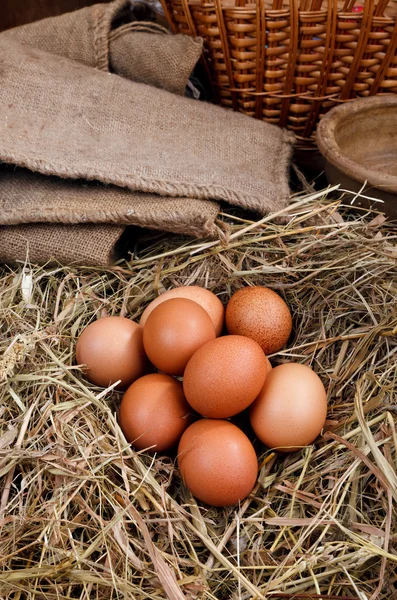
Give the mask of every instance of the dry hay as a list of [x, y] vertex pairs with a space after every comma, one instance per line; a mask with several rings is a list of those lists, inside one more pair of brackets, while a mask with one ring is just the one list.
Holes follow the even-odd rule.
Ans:
[[[148, 235], [136, 245], [132, 259], [108, 270], [54, 267], [4, 268], [0, 281], [1, 338], [0, 537], [0, 598], [24, 599], [237, 599], [283, 597], [396, 598], [397, 534], [396, 416], [397, 230], [376, 213], [348, 216], [339, 199], [324, 200], [325, 194], [298, 197], [281, 224], [265, 218], [255, 224], [247, 217], [223, 215], [229, 225], [227, 240], [212, 245], [165, 235]], [[164, 288], [195, 283], [213, 289], [225, 303], [234, 289], [247, 284], [269, 285], [284, 296], [292, 310], [295, 328], [289, 347], [273, 357], [275, 363], [292, 360], [311, 365], [320, 375], [329, 393], [329, 413], [324, 435], [314, 445], [293, 454], [277, 456], [257, 443], [260, 465], [259, 482], [250, 497], [235, 508], [216, 509], [196, 503], [181, 483], [174, 455], [152, 457], [129, 448], [116, 422], [119, 394], [89, 385], [72, 361], [76, 337], [84, 326], [100, 314], [122, 314], [137, 319], [148, 302]]]

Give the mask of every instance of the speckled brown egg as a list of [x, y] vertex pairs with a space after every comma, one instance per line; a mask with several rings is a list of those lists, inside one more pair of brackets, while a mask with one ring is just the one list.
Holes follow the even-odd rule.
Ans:
[[121, 379], [120, 389], [125, 389], [135, 380], [146, 372], [149, 364], [143, 346], [143, 330], [138, 324], [127, 318], [114, 316], [102, 318], [92, 323], [85, 328], [79, 338], [76, 347], [76, 359], [78, 364], [86, 365], [86, 376], [89, 381], [101, 387], [107, 387]]
[[142, 377], [134, 382], [127, 390], [123, 397], [120, 407], [119, 422], [127, 441], [133, 443], [136, 449], [148, 449], [152, 452], [161, 452], [169, 449], [177, 445], [181, 436], [192, 420], [191, 409], [184, 396], [182, 384], [169, 375], [154, 373]]
[[256, 453], [247, 436], [236, 426], [227, 421], [220, 420], [202, 419], [189, 426], [183, 434], [178, 447], [178, 465], [183, 479], [186, 486], [195, 497], [208, 504], [215, 506], [228, 506], [233, 505], [247, 497], [252, 490], [256, 482], [258, 467]]
[[270, 288], [256, 286], [254, 287], [245, 287], [237, 291], [229, 301], [226, 311], [226, 324], [229, 334], [243, 335], [254, 339], [261, 347], [266, 354], [271, 354], [281, 349], [286, 343], [292, 331], [292, 321], [291, 314], [287, 305], [281, 297]]
[[198, 286], [181, 286], [169, 290], [163, 293], [149, 304], [144, 311], [140, 320], [140, 324], [144, 326], [148, 317], [155, 308], [164, 301], [174, 298], [185, 298], [196, 302], [204, 308], [212, 320], [215, 330], [216, 336], [219, 336], [223, 329], [225, 314], [225, 310], [223, 304], [217, 296], [209, 290]]
[[190, 405], [201, 415], [212, 418], [225, 418], [233, 416], [248, 407], [255, 399], [262, 388], [265, 381], [268, 367], [268, 362], [260, 346], [252, 339], [240, 336], [224, 336], [210, 342], [201, 347], [191, 358], [185, 370], [183, 383], [185, 395]]
[[198, 304], [192, 300], [181, 298], [174, 298], [166, 301], [158, 305], [150, 314], [143, 328], [143, 342], [146, 353], [153, 364], [160, 370], [171, 375], [182, 375], [189, 360], [198, 349], [209, 341], [215, 339], [215, 330], [211, 319], [206, 311]]
[[325, 422], [327, 411], [327, 395], [321, 380], [311, 368], [298, 363], [286, 363], [274, 368], [267, 376], [264, 387], [250, 408], [250, 418], [251, 424], [258, 438], [270, 448], [275, 448], [284, 452], [293, 451], [314, 441], [321, 431]]

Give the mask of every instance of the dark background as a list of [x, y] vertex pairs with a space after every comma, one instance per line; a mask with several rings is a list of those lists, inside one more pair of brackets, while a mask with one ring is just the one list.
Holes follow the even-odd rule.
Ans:
[[20, 25], [32, 22], [46, 17], [59, 15], [63, 13], [79, 9], [90, 5], [108, 1], [109, 0], [0, 0], [0, 31]]

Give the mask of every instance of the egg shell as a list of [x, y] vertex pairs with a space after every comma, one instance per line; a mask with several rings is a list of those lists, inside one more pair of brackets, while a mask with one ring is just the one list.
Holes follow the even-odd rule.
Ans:
[[215, 330], [216, 336], [220, 335], [224, 326], [225, 310], [221, 300], [213, 293], [209, 290], [205, 288], [197, 286], [182, 286], [168, 290], [160, 295], [148, 305], [142, 314], [140, 324], [144, 326], [148, 317], [155, 308], [164, 301], [174, 298], [185, 298], [196, 302], [204, 308], [212, 320]]
[[321, 431], [325, 423], [327, 412], [327, 395], [321, 380], [311, 368], [298, 363], [286, 363], [272, 369], [268, 375], [263, 388], [255, 401], [250, 408], [250, 419], [253, 430], [259, 439], [269, 447], [285, 452], [293, 451], [314, 441]]
[[266, 354], [271, 354], [280, 350], [287, 342], [292, 330], [292, 319], [290, 311], [284, 300], [274, 291], [265, 287], [255, 286], [253, 287], [245, 287], [237, 291], [231, 298], [226, 309], [226, 323], [227, 329], [230, 334], [244, 335], [253, 339], [258, 343]]
[[268, 362], [260, 346], [252, 339], [240, 336], [224, 336], [207, 343], [198, 350], [191, 358], [185, 370], [183, 384], [186, 398], [193, 409], [204, 416], [212, 418], [228, 418], [246, 409], [255, 399], [262, 388], [266, 378], [268, 367]]
[[122, 399], [119, 414], [119, 422], [127, 441], [133, 443], [136, 449], [148, 449], [152, 452], [161, 452], [169, 449], [177, 445], [181, 436], [192, 420], [191, 409], [184, 396], [182, 384], [172, 377], [164, 374], [154, 373], [142, 377], [134, 382], [127, 390]]
[[143, 345], [143, 330], [138, 324], [127, 318], [115, 316], [102, 318], [88, 325], [81, 334], [76, 345], [76, 359], [78, 364], [86, 365], [86, 376], [89, 381], [101, 387], [107, 387], [121, 379], [118, 389], [125, 389], [135, 380], [145, 374], [149, 366]]
[[256, 453], [249, 439], [239, 428], [227, 421], [222, 420], [202, 419], [189, 426], [183, 434], [178, 447], [178, 465], [183, 479], [186, 486], [195, 497], [208, 504], [215, 506], [228, 506], [233, 505], [247, 497], [252, 490], [256, 482], [258, 467]]
[[174, 298], [166, 301], [158, 305], [149, 316], [143, 328], [143, 342], [145, 350], [150, 360], [159, 370], [172, 375], [182, 375], [188, 361], [197, 350], [208, 341], [215, 339], [215, 330], [211, 319], [205, 310], [198, 304], [192, 300], [181, 298]]

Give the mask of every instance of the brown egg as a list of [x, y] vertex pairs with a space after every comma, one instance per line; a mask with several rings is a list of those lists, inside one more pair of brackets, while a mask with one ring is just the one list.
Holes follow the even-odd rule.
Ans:
[[143, 328], [143, 342], [145, 350], [149, 358], [158, 369], [172, 375], [182, 375], [188, 361], [197, 350], [208, 341], [215, 339], [215, 332], [213, 324], [207, 312], [198, 304], [192, 300], [181, 298], [174, 298], [166, 301], [158, 305], [149, 316]]
[[155, 373], [144, 376], [134, 382], [127, 390], [123, 397], [120, 407], [119, 422], [127, 441], [132, 442], [137, 449], [149, 449], [153, 452], [161, 452], [175, 446], [179, 441], [182, 434], [191, 422], [191, 409], [184, 397], [182, 384], [172, 377], [164, 374]]
[[293, 451], [314, 441], [321, 431], [325, 422], [327, 411], [327, 398], [325, 389], [318, 375], [310, 368], [298, 363], [286, 363], [274, 368], [267, 376], [264, 387], [250, 409], [250, 418], [251, 424], [258, 438], [269, 447], [285, 452]]
[[273, 368], [271, 363], [269, 359], [268, 359], [266, 355], [265, 354], [266, 360], [266, 364], [267, 374], [269, 374], [272, 369]]
[[191, 358], [185, 370], [183, 385], [186, 398], [191, 406], [202, 415], [211, 418], [225, 418], [233, 416], [248, 407], [255, 399], [262, 388], [266, 378], [267, 370], [267, 360], [259, 345], [249, 338], [240, 336], [224, 336], [207, 343], [198, 350]]
[[243, 335], [254, 339], [261, 347], [266, 354], [271, 354], [281, 349], [286, 343], [292, 331], [292, 321], [291, 314], [287, 305], [281, 297], [270, 288], [256, 286], [242, 288], [234, 294], [227, 305], [226, 314], [226, 323], [229, 334]]
[[102, 318], [92, 323], [85, 328], [80, 336], [76, 346], [76, 359], [78, 364], [87, 365], [86, 375], [88, 380], [99, 386], [106, 387], [121, 379], [121, 383], [117, 388], [126, 389], [132, 382], [145, 373], [148, 367], [148, 361], [143, 346], [143, 330], [138, 324], [127, 318], [114, 316]]
[[178, 449], [178, 463], [181, 474], [186, 486], [195, 497], [208, 504], [215, 506], [230, 506], [246, 498], [252, 490], [256, 482], [258, 467], [256, 453], [247, 436], [237, 427], [228, 421], [203, 419], [189, 426], [181, 438]]
[[223, 304], [215, 294], [204, 288], [197, 286], [182, 286], [166, 291], [154, 300], [147, 306], [142, 315], [139, 323], [144, 326], [148, 317], [155, 308], [164, 301], [174, 298], [185, 298], [196, 302], [204, 308], [209, 315], [214, 325], [216, 336], [219, 336], [223, 328], [225, 311]]

